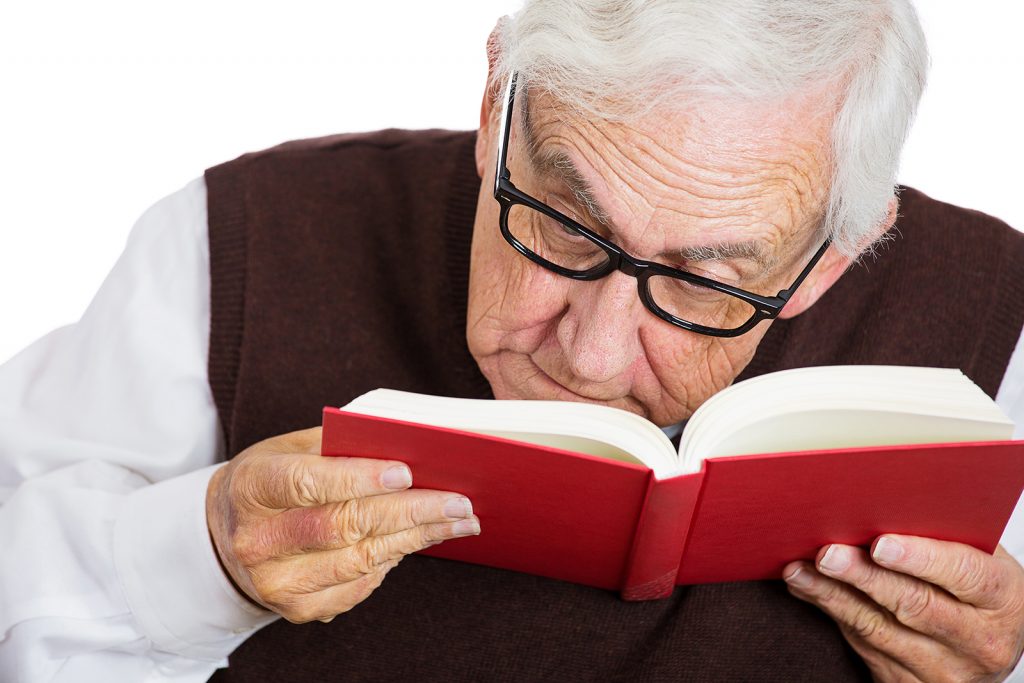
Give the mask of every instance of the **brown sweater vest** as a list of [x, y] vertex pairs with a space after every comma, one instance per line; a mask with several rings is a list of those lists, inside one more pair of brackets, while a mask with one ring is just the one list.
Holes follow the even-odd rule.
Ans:
[[[206, 170], [213, 288], [209, 380], [231, 455], [266, 437], [319, 424], [323, 405], [339, 405], [372, 388], [385, 387], [462, 397], [494, 398], [465, 345], [465, 315], [470, 237], [479, 186], [473, 159], [474, 133], [389, 131], [288, 142]], [[295, 625], [281, 619], [249, 637], [211, 681], [428, 680], [545, 680], [836, 681], [868, 679], [866, 669], [825, 614], [789, 596], [781, 581], [678, 587], [669, 599], [629, 604], [613, 593], [532, 576], [413, 555], [401, 563], [369, 599], [331, 622]], [[774, 323], [742, 377], [803, 365], [882, 363], [958, 367], [994, 396], [1024, 320], [1024, 237], [984, 214], [948, 206], [907, 188], [903, 193], [897, 237], [877, 258], [851, 270], [809, 311], [793, 320]]]

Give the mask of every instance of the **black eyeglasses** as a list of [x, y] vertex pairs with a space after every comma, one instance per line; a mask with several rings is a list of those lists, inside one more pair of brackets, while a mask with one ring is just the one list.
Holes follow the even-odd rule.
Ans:
[[720, 337], [733, 337], [747, 332], [762, 320], [775, 318], [827, 249], [831, 240], [827, 238], [793, 283], [773, 296], [762, 296], [667, 265], [635, 258], [585, 226], [519, 189], [513, 183], [506, 163], [517, 74], [513, 72], [507, 86], [506, 106], [502, 115], [494, 195], [501, 207], [499, 224], [502, 234], [512, 247], [535, 263], [563, 276], [577, 280], [596, 280], [618, 271], [637, 279], [639, 297], [651, 312], [673, 325], [702, 334]]

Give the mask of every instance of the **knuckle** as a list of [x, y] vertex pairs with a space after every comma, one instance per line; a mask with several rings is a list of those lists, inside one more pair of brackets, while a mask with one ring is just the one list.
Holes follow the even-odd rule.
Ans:
[[857, 609], [852, 619], [851, 626], [855, 633], [863, 639], [878, 642], [884, 642], [888, 637], [889, 628], [885, 616], [878, 611], [865, 606]]
[[289, 583], [281, 572], [268, 570], [262, 568], [248, 569], [251, 582], [258, 596], [266, 603], [272, 606], [277, 612], [279, 607], [286, 607], [292, 597], [292, 591]]
[[338, 556], [334, 553], [322, 553], [314, 560], [314, 564], [310, 565], [308, 579], [304, 584], [308, 587], [309, 592], [322, 589], [326, 586], [333, 586], [347, 583], [363, 574], [358, 559], [355, 563], [340, 561]]
[[360, 542], [354, 546], [356, 550], [355, 561], [355, 568], [357, 572], [364, 575], [372, 573], [377, 567], [388, 559], [385, 554], [386, 549], [383, 544], [379, 539], [371, 537]]
[[236, 559], [244, 566], [254, 566], [269, 558], [269, 547], [262, 533], [254, 532], [251, 527], [241, 527], [235, 531], [230, 540], [231, 551]]
[[252, 458], [248, 458], [239, 462], [235, 467], [227, 481], [226, 485], [228, 496], [233, 505], [246, 504], [254, 504], [261, 499], [260, 492], [265, 479], [260, 463]]
[[954, 575], [958, 584], [966, 588], [976, 588], [980, 577], [979, 567], [973, 554], [965, 553], [959, 555], [954, 566]]
[[418, 547], [424, 547], [437, 544], [451, 537], [451, 523], [443, 523], [441, 524], [433, 524], [421, 526], [420, 531]]
[[395, 529], [408, 529], [420, 524], [420, 520], [425, 519], [429, 503], [428, 498], [418, 496], [411, 498], [399, 496], [395, 496], [387, 507], [387, 513]]
[[997, 571], [993, 571], [983, 563], [979, 557], [973, 553], [965, 553], [957, 559], [954, 570], [955, 581], [959, 588], [959, 592], [963, 593], [970, 597], [995, 595], [1002, 592], [1004, 587], [1002, 574]]
[[893, 613], [900, 622], [908, 625], [922, 618], [931, 609], [934, 598], [932, 591], [925, 585], [918, 583], [913, 583], [905, 589], [897, 599]]
[[275, 437], [275, 446], [281, 449], [285, 452], [304, 453], [314, 452], [319, 453], [319, 448], [321, 436], [321, 427], [313, 427], [315, 428], [304, 429], [286, 433]]
[[346, 546], [354, 545], [365, 538], [371, 528], [371, 521], [369, 513], [365, 505], [361, 505], [357, 500], [348, 500], [336, 506], [332, 522], [332, 527], [335, 531], [338, 542]]
[[986, 673], [998, 673], [1009, 669], [1016, 661], [1019, 654], [1019, 645], [1015, 639], [1005, 634], [989, 634], [985, 639], [980, 650], [978, 660]]
[[300, 460], [294, 460], [287, 465], [287, 475], [285, 479], [291, 490], [291, 497], [300, 505], [317, 505], [322, 503], [320, 490], [315, 477], [308, 467]]
[[820, 589], [817, 600], [822, 606], [829, 607], [837, 607], [845, 593], [840, 583], [830, 581], [826, 581]]

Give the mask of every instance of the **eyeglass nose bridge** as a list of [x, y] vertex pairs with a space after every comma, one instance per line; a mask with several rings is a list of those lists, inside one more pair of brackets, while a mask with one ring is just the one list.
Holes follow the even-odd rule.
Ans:
[[650, 266], [646, 263], [636, 259], [624, 252], [614, 254], [613, 267], [609, 272], [616, 270], [634, 278], [641, 279], [643, 274]]

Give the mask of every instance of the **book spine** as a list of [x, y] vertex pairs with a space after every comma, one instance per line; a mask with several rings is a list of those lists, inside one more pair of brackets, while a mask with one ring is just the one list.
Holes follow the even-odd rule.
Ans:
[[630, 602], [668, 597], [674, 589], [687, 536], [703, 479], [703, 472], [660, 480], [655, 479], [652, 472], [649, 477], [648, 489], [638, 522], [624, 576], [621, 598]]

